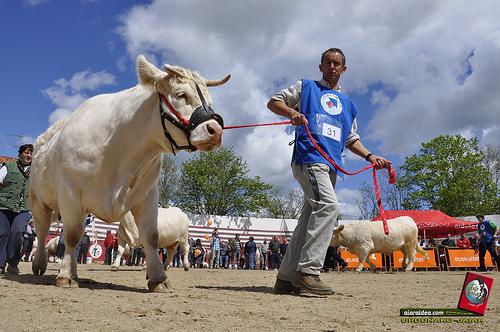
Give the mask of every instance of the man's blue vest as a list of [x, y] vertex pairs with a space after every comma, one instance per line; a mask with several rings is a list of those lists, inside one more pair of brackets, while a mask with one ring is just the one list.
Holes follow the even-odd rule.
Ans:
[[480, 238], [481, 243], [489, 245], [493, 242], [493, 236], [496, 231], [496, 227], [488, 220], [484, 220], [478, 224], [478, 231], [481, 236], [482, 234], [481, 239]]
[[[341, 93], [323, 86], [316, 81], [306, 80], [302, 80], [301, 107], [301, 111], [308, 120], [308, 127], [313, 137], [321, 148], [325, 151], [328, 156], [332, 159], [341, 167], [343, 167], [342, 159], [342, 155], [348, 135], [350, 134], [353, 122], [356, 116], [357, 108], [351, 99]], [[320, 163], [327, 164], [334, 171], [336, 171], [333, 165], [326, 160], [316, 149], [313, 145], [308, 136], [304, 126], [297, 126], [295, 133], [295, 146], [292, 159], [292, 163], [301, 164]]]

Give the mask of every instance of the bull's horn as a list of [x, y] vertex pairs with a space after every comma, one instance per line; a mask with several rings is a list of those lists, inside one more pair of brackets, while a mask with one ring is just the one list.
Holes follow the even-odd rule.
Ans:
[[225, 83], [230, 79], [231, 75], [227, 75], [226, 77], [221, 80], [206, 80], [206, 86], [208, 87], [212, 87], [221, 85]]

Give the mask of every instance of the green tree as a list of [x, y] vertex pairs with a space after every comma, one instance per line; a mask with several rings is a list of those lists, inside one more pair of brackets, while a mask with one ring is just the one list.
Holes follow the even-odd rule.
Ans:
[[267, 208], [267, 216], [273, 218], [290, 219], [294, 219], [298, 217], [301, 211], [303, 203], [303, 194], [301, 190], [297, 189], [293, 189], [285, 191], [278, 187], [274, 187], [270, 192], [269, 197], [269, 202]]
[[[403, 209], [403, 203], [408, 194], [405, 188], [401, 188], [399, 184], [399, 178], [395, 185], [389, 184], [389, 176], [385, 169], [377, 172], [378, 184], [383, 205], [385, 210], [399, 210]], [[361, 198], [356, 201], [357, 206], [361, 214], [362, 219], [371, 219], [379, 215], [379, 210], [376, 197], [373, 181], [368, 182], [364, 181], [359, 188]], [[399, 173], [398, 169], [397, 173]]]
[[160, 176], [158, 185], [159, 187], [159, 202], [160, 206], [165, 207], [170, 206], [175, 197], [179, 182], [179, 172], [173, 156], [169, 154], [163, 154], [161, 164]]
[[248, 167], [241, 157], [237, 156], [231, 149], [223, 148], [214, 151], [200, 154], [196, 157], [183, 163], [182, 168], [182, 175], [177, 197], [177, 205], [188, 212], [200, 214], [242, 216], [254, 214], [260, 211], [268, 205], [268, 192], [272, 186], [261, 181], [260, 177], [250, 178], [248, 174]]
[[477, 138], [467, 139], [459, 135], [452, 136], [446, 135], [441, 135], [422, 145], [420, 154], [407, 157], [402, 167], [403, 174], [399, 178], [399, 187], [409, 192], [403, 204], [404, 208], [436, 209], [453, 216], [473, 215], [478, 212], [486, 214], [493, 213], [498, 200], [498, 191], [492, 180], [492, 176], [483, 164], [483, 155], [479, 149]]

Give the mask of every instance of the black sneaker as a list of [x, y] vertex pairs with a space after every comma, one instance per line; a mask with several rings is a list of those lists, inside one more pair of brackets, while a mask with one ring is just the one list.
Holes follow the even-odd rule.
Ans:
[[0, 275], [4, 275], [5, 273], [5, 267], [0, 267]]
[[277, 278], [274, 287], [274, 293], [277, 294], [296, 294], [300, 293], [300, 288], [296, 287], [294, 287], [290, 281], [285, 281]]

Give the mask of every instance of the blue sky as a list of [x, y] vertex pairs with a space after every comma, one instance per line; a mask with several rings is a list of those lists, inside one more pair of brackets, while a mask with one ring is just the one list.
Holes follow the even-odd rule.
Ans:
[[[500, 4], [496, 1], [464, 1], [458, 0], [388, 1], [316, 1], [313, 6], [309, 2], [267, 1], [236, 2], [221, 0], [204, 1], [198, 0], [115, 1], [93, 0], [68, 1], [60, 0], [0, 0], [0, 108], [0, 155], [15, 156], [20, 136], [23, 142], [32, 142], [56, 120], [70, 113], [89, 96], [121, 90], [137, 84], [134, 63], [137, 54], [144, 54], [157, 66], [166, 63], [193, 68], [209, 78], [220, 78], [231, 72], [233, 78], [222, 87], [211, 90], [214, 107], [224, 118], [227, 125], [276, 121], [281, 119], [265, 109], [266, 102], [274, 92], [302, 78], [319, 79], [318, 65], [321, 52], [330, 47], [341, 47], [346, 54], [348, 70], [340, 83], [361, 109], [358, 115], [359, 131], [365, 144], [371, 151], [389, 157], [397, 167], [404, 161], [404, 157], [418, 152], [420, 144], [442, 134], [461, 134], [467, 137], [478, 137], [481, 145], [492, 144], [498, 147], [500, 140], [500, 60]], [[261, 176], [266, 181], [287, 188], [295, 186], [289, 167], [291, 131], [283, 127], [269, 127], [225, 132], [225, 146], [231, 147], [247, 161], [251, 174]], [[371, 180], [371, 174], [365, 173], [340, 182], [337, 188], [344, 215], [355, 216], [359, 184]], [[346, 152], [346, 169], [357, 170], [366, 164], [362, 160]], [[190, 157], [187, 153], [180, 153], [179, 162]]]

